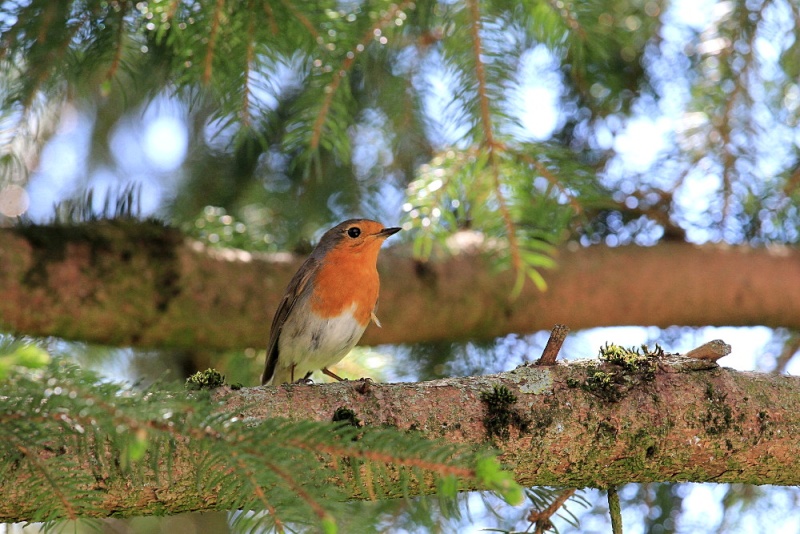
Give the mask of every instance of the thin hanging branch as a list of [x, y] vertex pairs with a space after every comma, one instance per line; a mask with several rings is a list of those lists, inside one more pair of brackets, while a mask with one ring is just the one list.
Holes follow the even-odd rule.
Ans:
[[50, 2], [43, 15], [36, 39], [36, 44], [44, 47], [50, 27], [51, 27], [55, 17], [55, 12], [60, 8], [59, 4], [55, 2]]
[[[559, 0], [548, 0], [548, 3], [551, 8], [565, 23], [569, 29], [571, 34], [576, 35], [582, 46], [588, 46], [589, 42], [588, 35], [585, 29], [580, 25], [574, 12], [569, 10], [568, 4]], [[583, 70], [574, 65], [570, 70], [572, 78], [582, 94], [589, 94], [589, 87], [583, 75]], [[575, 54], [574, 47], [571, 46], [568, 54], [574, 58]]]
[[554, 12], [559, 15], [571, 31], [575, 32], [583, 42], [588, 42], [588, 36], [586, 31], [580, 24], [577, 19], [575, 12], [571, 10], [572, 4], [568, 2], [549, 0], [548, 3]]
[[213, 13], [207, 49], [204, 61], [204, 67], [202, 83], [207, 86], [211, 79], [212, 73], [212, 65], [220, 23], [221, 14], [225, 4], [225, 0], [217, 0]]
[[775, 367], [771, 372], [775, 374], [782, 374], [786, 372], [786, 368], [787, 366], [794, 356], [800, 353], [800, 333], [794, 331], [790, 333], [789, 338], [785, 341], [780, 353], [775, 360]]
[[[243, 127], [247, 128], [250, 126], [251, 119], [250, 114], [250, 92], [251, 70], [255, 57], [255, 42], [254, 38], [255, 28], [255, 17], [251, 15], [248, 19], [246, 51], [243, 72], [243, 81], [242, 104], [240, 115]], [[249, 0], [248, 5], [248, 11], [252, 13], [254, 10], [253, 1]]]
[[321, 37], [317, 29], [304, 14], [296, 9], [294, 5], [287, 0], [279, 0], [282, 5], [306, 28], [316, 43], [319, 42], [320, 37]]
[[509, 153], [526, 163], [533, 166], [539, 174], [543, 177], [562, 194], [565, 196], [576, 214], [583, 214], [583, 207], [576, 196], [568, 191], [562, 184], [560, 179], [554, 175], [551, 171], [536, 158], [528, 154], [512, 149], [503, 143], [498, 142], [497, 146], [501, 148], [504, 152]]
[[268, 22], [270, 31], [272, 35], [276, 35], [279, 33], [278, 26], [275, 19], [275, 15], [272, 7], [269, 2], [263, 2], [264, 11], [267, 17]]
[[175, 15], [180, 4], [181, 0], [172, 0], [166, 12], [166, 20], [171, 22]]
[[485, 66], [482, 59], [483, 49], [480, 33], [481, 19], [479, 0], [468, 1], [471, 19], [471, 29], [475, 66], [475, 73], [478, 84], [478, 95], [480, 106], [481, 118], [485, 139], [485, 144], [489, 152], [489, 160], [492, 170], [493, 187], [508, 237], [513, 268], [519, 273], [522, 267], [522, 261], [516, 234], [516, 230], [504, 195], [502, 191], [499, 164], [496, 151], [497, 147], [494, 139], [493, 128], [485, 70]]
[[[734, 127], [733, 126], [735, 109], [740, 97], [747, 101], [751, 99], [748, 89], [749, 77], [754, 70], [757, 59], [755, 52], [758, 30], [754, 28], [749, 37], [745, 51], [740, 54], [736, 54], [737, 50], [733, 45], [727, 49], [723, 55], [727, 56], [729, 68], [737, 58], [742, 60], [741, 70], [733, 76], [734, 85], [732, 91], [725, 96], [725, 104], [720, 119], [719, 133], [721, 138], [722, 162], [723, 200], [722, 218], [723, 222], [727, 219], [730, 213], [731, 196], [733, 195], [733, 182], [735, 181], [737, 156], [733, 140]], [[755, 20], [762, 20], [764, 11], [770, 2], [764, 1], [756, 13], [751, 14]], [[742, 9], [748, 9], [744, 5]]]
[[317, 150], [323, 132], [323, 128], [335, 95], [342, 81], [351, 69], [357, 56], [365, 49], [369, 42], [375, 38], [375, 32], [382, 29], [388, 25], [397, 13], [405, 9], [414, 2], [408, 1], [398, 5], [393, 5], [364, 35], [357, 45], [348, 52], [340, 68], [336, 70], [331, 81], [325, 88], [325, 96], [313, 126], [310, 147], [313, 152]]
[[[26, 112], [30, 110], [32, 106], [38, 90], [47, 79], [51, 72], [53, 65], [57, 64], [69, 49], [69, 44], [73, 38], [90, 18], [90, 13], [87, 12], [68, 29], [64, 34], [64, 38], [60, 44], [54, 48], [49, 56], [50, 61], [44, 63], [40, 65], [36, 65], [35, 71], [37, 71], [33, 81], [23, 103], [23, 107]], [[38, 44], [43, 47], [44, 37], [40, 35], [41, 39]], [[29, 119], [23, 115], [22, 120]]]
[[124, 42], [127, 28], [125, 22], [126, 11], [128, 4], [127, 0], [121, 2], [121, 6], [118, 12], [117, 31], [114, 53], [111, 63], [106, 73], [105, 78], [106, 81], [110, 81], [114, 79], [122, 59], [124, 48]]

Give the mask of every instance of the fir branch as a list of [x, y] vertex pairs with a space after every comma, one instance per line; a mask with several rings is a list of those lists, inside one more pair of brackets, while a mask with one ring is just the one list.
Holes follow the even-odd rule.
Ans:
[[15, 447], [32, 465], [37, 472], [46, 480], [51, 490], [56, 496], [61, 504], [65, 512], [65, 519], [74, 520], [78, 518], [78, 514], [70, 501], [65, 495], [61, 489], [60, 485], [53, 479], [49, 469], [45, 468], [40, 461], [37, 455], [22, 445], [16, 443]]
[[261, 502], [265, 509], [274, 520], [277, 532], [284, 532], [283, 521], [279, 518], [278, 512], [268, 499], [265, 490], [255, 477], [252, 471], [240, 457], [237, 451], [233, 450], [230, 455], [235, 459], [237, 464], [246, 477], [257, 499]]
[[273, 9], [269, 2], [263, 2], [263, 8], [268, 20], [269, 29], [273, 36], [278, 34], [279, 30], [278, 25], [275, 19], [275, 14]]
[[413, 467], [437, 473], [441, 475], [451, 475], [470, 479], [475, 478], [476, 474], [475, 470], [439, 462], [435, 462], [413, 457], [409, 457], [372, 450], [361, 450], [338, 446], [332, 444], [318, 443], [309, 444], [296, 440], [290, 443], [300, 449], [324, 452], [333, 456], [340, 457], [360, 458], [380, 463], [392, 464], [400, 466]]
[[475, 66], [475, 73], [478, 85], [478, 96], [480, 104], [481, 118], [486, 146], [489, 152], [489, 160], [491, 168], [494, 191], [505, 226], [514, 270], [519, 274], [522, 270], [522, 261], [519, 245], [516, 234], [516, 228], [511, 216], [505, 197], [502, 191], [502, 182], [500, 176], [500, 170], [496, 152], [497, 147], [495, 143], [486, 77], [482, 58], [483, 48], [480, 34], [481, 24], [481, 18], [479, 0], [468, 0], [471, 22], [471, 29]]
[[295, 481], [295, 479], [284, 470], [272, 462], [264, 461], [265, 466], [278, 475], [283, 482], [297, 494], [304, 501], [308, 504], [321, 522], [329, 519], [330, 515], [326, 509], [315, 499], [311, 496], [309, 492]]
[[572, 2], [567, 2], [552, 0], [547, 0], [547, 3], [554, 13], [558, 15], [569, 29], [577, 35], [581, 41], [586, 42], [588, 41], [588, 34], [578, 20], [577, 14], [571, 9], [573, 6]]
[[[246, 36], [247, 36], [246, 45], [245, 60], [243, 68], [242, 106], [240, 112], [240, 117], [243, 127], [250, 128], [250, 94], [251, 70], [255, 57], [255, 43], [254, 39], [255, 25], [255, 16], [248, 17]], [[253, 0], [248, 0], [248, 11], [254, 11]]]
[[503, 151], [511, 154], [515, 157], [534, 167], [539, 174], [546, 179], [551, 186], [556, 188], [569, 201], [570, 205], [576, 214], [583, 214], [583, 207], [577, 196], [573, 194], [562, 184], [561, 180], [550, 171], [539, 159], [532, 156], [519, 150], [512, 149], [507, 145], [503, 143], [498, 143], [498, 145]]
[[129, 0], [123, 0], [117, 14], [118, 15], [117, 28], [113, 58], [105, 76], [106, 81], [113, 80], [120, 65], [123, 54], [124, 48], [123, 44], [126, 37], [126, 32], [127, 28], [125, 22], [126, 9], [125, 8], [128, 4]]
[[215, 52], [216, 41], [220, 25], [220, 20], [222, 16], [222, 12], [225, 6], [225, 0], [216, 0], [211, 22], [210, 32], [208, 40], [208, 44], [204, 61], [204, 65], [202, 79], [202, 84], [207, 85], [211, 82], [212, 69], [212, 65]]
[[485, 144], [490, 152], [495, 148], [492, 120], [484, 64], [481, 56], [484, 54], [480, 32], [481, 26], [481, 18], [479, 0], [468, 0], [469, 10], [471, 17], [471, 34], [475, 65], [475, 74], [478, 86], [478, 94], [481, 118], [485, 140]]
[[325, 88], [325, 96], [311, 130], [310, 150], [314, 151], [318, 149], [320, 140], [336, 92], [342, 81], [351, 69], [360, 53], [375, 37], [376, 30], [385, 28], [398, 13], [415, 2], [408, 0], [398, 5], [393, 4], [365, 33], [358, 43], [346, 56], [339, 69], [334, 69], [333, 78]]
[[[195, 399], [150, 390], [143, 395], [130, 390], [123, 393], [115, 384], [97, 384], [94, 376], [62, 362], [52, 364], [44, 376], [13, 375], [12, 382], [19, 390], [9, 390], [6, 384], [2, 393], [5, 402], [0, 413], [0, 428], [12, 435], [24, 435], [31, 445], [21, 444], [16, 447], [39, 477], [44, 477], [53, 488], [51, 498], [62, 499], [61, 507], [45, 506], [38, 500], [30, 505], [52, 513], [35, 519], [46, 520], [103, 515], [104, 495], [117, 478], [128, 476], [146, 482], [164, 472], [173, 477], [173, 462], [181, 464], [182, 477], [197, 476], [197, 485], [215, 493], [216, 506], [269, 512], [256, 521], [271, 521], [279, 531], [288, 523], [282, 515], [290, 509], [290, 522], [305, 520], [298, 503], [303, 503], [325, 529], [334, 528], [334, 502], [348, 494], [376, 496], [371, 474], [366, 480], [352, 480], [346, 494], [339, 490], [349, 486], [346, 477], [336, 477], [337, 458], [374, 473], [388, 466], [398, 470], [384, 480], [404, 493], [413, 479], [403, 469], [424, 471], [426, 485], [446, 476], [478, 472], [465, 466], [482, 458], [476, 454], [456, 455], [457, 449], [388, 430], [333, 427], [329, 424], [267, 420], [255, 425], [218, 408], [202, 394]], [[9, 496], [28, 481], [16, 466], [0, 465], [17, 480], [14, 487], [0, 487]], [[82, 476], [67, 485], [60, 475], [73, 476], [70, 465]], [[35, 414], [24, 414], [26, 405], [38, 406]], [[399, 459], [392, 451], [398, 448], [409, 452]], [[42, 449], [64, 451], [56, 455], [41, 453]], [[0, 455], [6, 462], [15, 461], [6, 453]], [[37, 385], [47, 383], [47, 393]], [[80, 500], [86, 491], [91, 500]], [[29, 494], [35, 493], [34, 487], [26, 487]]]
[[[748, 100], [749, 94], [747, 85], [749, 81], [748, 75], [756, 66], [757, 59], [755, 55], [756, 39], [759, 33], [754, 29], [749, 32], [745, 51], [739, 55], [735, 53], [736, 48], [731, 48], [727, 54], [730, 68], [731, 57], [742, 60], [742, 68], [732, 76], [734, 82], [732, 91], [726, 95], [719, 125], [720, 145], [722, 149], [722, 171], [723, 194], [722, 222], [726, 221], [730, 215], [731, 201], [734, 194], [733, 186], [736, 173], [737, 151], [732, 138], [734, 133], [735, 111], [740, 95]], [[750, 13], [746, 5], [740, 6], [747, 11], [745, 20], [762, 20], [763, 12], [770, 3], [769, 1], [763, 1], [756, 14]]]
[[302, 26], [306, 28], [315, 42], [319, 43], [321, 38], [320, 34], [305, 14], [298, 10], [293, 3], [288, 0], [279, 0], [282, 5], [299, 21]]
[[[25, 88], [25, 93], [22, 101], [23, 107], [26, 113], [30, 110], [39, 90], [52, 74], [52, 70], [70, 49], [69, 44], [90, 18], [91, 12], [84, 12], [82, 16], [74, 23], [70, 26], [68, 25], [63, 38], [56, 46], [51, 47], [47, 55], [47, 62], [44, 58], [40, 58], [41, 63], [29, 66], [34, 72], [33, 78], [29, 86]], [[43, 47], [45, 43], [44, 34], [40, 34], [37, 40], [37, 45]], [[54, 2], [49, 5], [54, 6], [60, 3]]]
[[179, 6], [182, 0], [172, 0], [166, 12], [166, 21], [171, 23], [175, 16], [177, 12]]
[[[545, 3], [552, 14], [556, 17], [555, 21], [560, 21], [563, 30], [566, 36], [576, 42], [567, 45], [568, 49], [568, 55], [572, 58], [569, 62], [571, 66], [570, 72], [571, 78], [575, 84], [580, 94], [584, 95], [588, 94], [590, 88], [584, 75], [584, 69], [582, 64], [584, 54], [579, 50], [588, 45], [589, 40], [587, 32], [578, 20], [577, 15], [573, 9], [575, 4], [564, 2], [557, 2], [553, 0], [547, 0]], [[550, 38], [551, 44], [556, 47], [560, 46], [557, 39]]]

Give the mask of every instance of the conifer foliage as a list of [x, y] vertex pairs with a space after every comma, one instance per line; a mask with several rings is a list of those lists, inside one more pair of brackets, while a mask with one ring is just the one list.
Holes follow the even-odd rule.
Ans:
[[[669, 3], [656, 1], [594, 0], [577, 2], [468, 0], [463, 2], [235, 0], [34, 0], [4, 2], [0, 8], [0, 92], [4, 133], [0, 140], [3, 180], [24, 183], [37, 152], [53, 132], [63, 102], [95, 106], [99, 118], [166, 94], [190, 105], [196, 166], [171, 208], [182, 222], [193, 220], [213, 195], [217, 205], [234, 212], [250, 202], [266, 206], [278, 244], [298, 229], [294, 221], [303, 217], [308, 228], [325, 227], [346, 211], [380, 211], [381, 187], [388, 183], [406, 192], [408, 222], [436, 240], [462, 228], [474, 228], [508, 240], [504, 260], [542, 286], [537, 270], [552, 265], [552, 244], [577, 235], [590, 244], [613, 234], [617, 243], [681, 237], [698, 226], [699, 216], [684, 200], [701, 177], [712, 176], [715, 186], [704, 208], [714, 239], [796, 242], [800, 220], [796, 209], [798, 149], [790, 134], [800, 117], [796, 78], [800, 62], [796, 34], [800, 13], [792, 1], [724, 2], [693, 20]], [[646, 169], [624, 167], [615, 138], [640, 117], [674, 123], [660, 133], [652, 131], [652, 145], [666, 144]], [[558, 114], [551, 130], [533, 135], [524, 125], [524, 110], [539, 105], [526, 89], [535, 74], [551, 88]]]
[[[336, 532], [337, 517], [346, 511], [345, 500], [355, 497], [372, 500], [404, 496], [410, 487], [436, 482], [442, 503], [453, 502], [460, 487], [477, 484], [490, 486], [511, 503], [520, 503], [524, 497], [521, 489], [486, 451], [471, 451], [448, 444], [420, 440], [418, 436], [386, 429], [369, 429], [341, 421], [327, 424], [270, 419], [258, 425], [217, 409], [208, 392], [188, 392], [166, 388], [162, 383], [142, 391], [106, 381], [61, 359], [46, 364], [40, 360], [34, 368], [16, 367], [6, 375], [0, 390], [0, 471], [3, 475], [0, 490], [7, 498], [21, 491], [36, 498], [8, 519], [40, 521], [187, 511], [208, 507], [202, 496], [216, 495], [215, 509], [240, 511], [233, 521], [241, 527], [267, 526], [281, 531], [303, 524], [315, 524], [327, 532]], [[176, 470], [194, 473], [196, 487], [175, 487], [171, 480]], [[129, 501], [109, 502], [105, 489], [113, 485], [128, 487]], [[143, 498], [150, 492], [179, 495], [162, 501]]]
[[[482, 0], [440, 1], [386, 0], [8, 0], [0, 2], [0, 186], [26, 186], [66, 108], [93, 116], [93, 163], [111, 161], [105, 141], [118, 119], [164, 97], [184, 104], [190, 149], [167, 210], [172, 222], [224, 226], [235, 239], [225, 243], [246, 248], [255, 227], [261, 250], [284, 249], [349, 213], [381, 214], [387, 197], [397, 194], [418, 255], [427, 256], [457, 230], [472, 230], [500, 261], [517, 272], [518, 288], [529, 281], [545, 286], [539, 270], [554, 267], [554, 246], [568, 239], [588, 244], [654, 244], [663, 239], [759, 244], [800, 242], [800, 147], [795, 130], [800, 120], [800, 9], [796, 0], [721, 0], [693, 19], [665, 0]], [[420, 480], [435, 479], [444, 501], [475, 479], [515, 501], [520, 492], [490, 457], [393, 432], [349, 425], [269, 421], [257, 426], [215, 409], [206, 392], [173, 391], [158, 385], [143, 391], [110, 382], [61, 361], [47, 364], [41, 350], [22, 348], [4, 351], [15, 359], [0, 361], [0, 490], [13, 492], [10, 482], [41, 488], [26, 517], [36, 521], [153, 511], [104, 501], [103, 488], [127, 478], [167, 488], [174, 469], [192, 469], [199, 488], [216, 490], [220, 510], [241, 510], [235, 521], [283, 528], [312, 522], [332, 532], [344, 511], [344, 496], [394, 497]], [[526, 91], [532, 79], [547, 82], [557, 115], [551, 128], [532, 133], [522, 111], [537, 106], [541, 93]], [[645, 142], [663, 145], [641, 169], [620, 156], [640, 120], [652, 118]], [[94, 198], [84, 190], [61, 208], [66, 220], [92, 220]], [[137, 186], [128, 185], [115, 213], [128, 216], [139, 209]], [[173, 511], [191, 510], [196, 488], [179, 488], [188, 500]]]

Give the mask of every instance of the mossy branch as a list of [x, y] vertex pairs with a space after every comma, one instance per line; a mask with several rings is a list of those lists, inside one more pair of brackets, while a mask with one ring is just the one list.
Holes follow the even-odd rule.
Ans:
[[[58, 425], [46, 439], [23, 445], [27, 452], [6, 466], [0, 489], [0, 520], [15, 521], [35, 518], [35, 506], [42, 504], [42, 488], [56, 499], [47, 485], [31, 484], [32, 471], [20, 468], [28, 458], [50, 472], [63, 489], [65, 476], [87, 486], [64, 493], [77, 516], [114, 514], [120, 516], [240, 507], [275, 508], [282, 523], [293, 521], [270, 492], [280, 487], [313, 512], [316, 503], [329, 510], [313, 486], [320, 483], [314, 469], [286, 466], [278, 458], [304, 459], [323, 469], [326, 498], [347, 499], [422, 494], [437, 490], [429, 477], [412, 475], [413, 484], [400, 491], [394, 469], [421, 470], [442, 477], [459, 476], [461, 489], [509, 489], [495, 476], [497, 468], [478, 462], [471, 467], [453, 457], [453, 446], [487, 444], [487, 409], [513, 410], [525, 424], [495, 430], [494, 445], [519, 484], [609, 488], [626, 482], [684, 481], [800, 485], [800, 459], [795, 453], [800, 431], [800, 377], [737, 372], [706, 362], [645, 350], [656, 366], [652, 379], [635, 379], [642, 371], [641, 361], [632, 368], [625, 358], [527, 366], [499, 375], [451, 379], [415, 384], [376, 384], [364, 393], [353, 382], [316, 386], [298, 385], [216, 390], [214, 413], [194, 407], [189, 428], [175, 414], [188, 413], [176, 396], [161, 396], [153, 406], [130, 401], [123, 406], [102, 405], [95, 415], [130, 430], [114, 439], [134, 444], [143, 429], [157, 429], [170, 439], [149, 438], [144, 456], [128, 457], [128, 468], [115, 463], [107, 446], [75, 447], [76, 428], [92, 429], [90, 418], [27, 418], [19, 406], [4, 405], [15, 413], [0, 417], [0, 429], [23, 424], [29, 433], [48, 425]], [[431, 456], [401, 453], [395, 437], [369, 431], [386, 425], [407, 433], [405, 439], [434, 438], [448, 443]], [[633, 379], [611, 383], [620, 393], [611, 399], [588, 388], [571, 386], [586, 379], [591, 369]], [[362, 421], [359, 427], [339, 424], [336, 430], [319, 425], [344, 405]], [[75, 387], [74, 402], [98, 405], [106, 395]], [[70, 397], [65, 389], [48, 402], [66, 402]], [[245, 501], [230, 496], [249, 487]], [[165, 448], [153, 461], [147, 458], [158, 450], [158, 442]], [[91, 459], [95, 447], [103, 459], [99, 464]], [[494, 409], [481, 399], [495, 396]], [[83, 500], [71, 500], [75, 490], [80, 492]], [[276, 423], [277, 416], [296, 421]], [[49, 410], [48, 404], [37, 402], [40, 410]], [[168, 420], [156, 414], [172, 413]], [[307, 500], [298, 491], [310, 492]]]
[[[552, 328], [555, 323], [568, 323], [572, 329], [635, 324], [670, 325], [762, 325], [800, 329], [800, 263], [800, 252], [787, 248], [753, 248], [665, 243], [652, 247], [558, 249], [558, 269], [542, 272], [549, 290], [543, 292], [528, 285], [513, 303], [507, 299], [515, 281], [513, 272], [498, 272], [490, 257], [479, 250], [421, 264], [404, 249], [387, 249], [382, 253], [379, 267], [382, 278], [380, 309], [384, 329], [368, 328], [363, 341], [367, 344], [489, 339], [512, 332], [520, 334]], [[193, 348], [200, 345], [212, 351], [264, 347], [270, 321], [287, 283], [304, 258], [287, 254], [260, 254], [231, 249], [215, 250], [185, 239], [178, 231], [156, 224], [119, 221], [70, 226], [32, 227], [0, 231], [0, 320], [5, 330], [37, 336], [53, 336], [110, 345]], [[740, 287], [751, 287], [758, 299], [740, 299]]]

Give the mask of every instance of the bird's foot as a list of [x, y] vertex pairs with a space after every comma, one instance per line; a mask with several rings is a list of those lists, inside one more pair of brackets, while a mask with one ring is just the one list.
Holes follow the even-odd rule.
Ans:
[[292, 383], [292, 384], [301, 385], [310, 385], [314, 384], [313, 380], [307, 377], [305, 377], [299, 379]]

